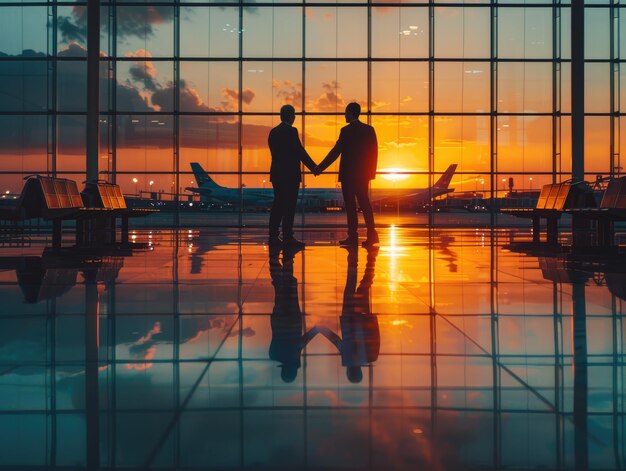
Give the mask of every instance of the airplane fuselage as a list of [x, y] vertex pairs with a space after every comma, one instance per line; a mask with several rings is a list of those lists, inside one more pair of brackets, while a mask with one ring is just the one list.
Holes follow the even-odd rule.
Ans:
[[[245, 206], [252, 206], [259, 207], [271, 205], [274, 198], [273, 188], [247, 188], [241, 190], [230, 188], [188, 188], [188, 190], [200, 195], [201, 202], [220, 203], [234, 205], [239, 205], [242, 201]], [[373, 203], [386, 202], [392, 202], [398, 199], [409, 198], [416, 203], [424, 203], [435, 197], [452, 192], [454, 190], [433, 188], [417, 189], [412, 188], [404, 189], [383, 189], [373, 188], [370, 197]], [[298, 196], [298, 203], [313, 206], [343, 205], [343, 196], [340, 188], [306, 188], [300, 190]]]

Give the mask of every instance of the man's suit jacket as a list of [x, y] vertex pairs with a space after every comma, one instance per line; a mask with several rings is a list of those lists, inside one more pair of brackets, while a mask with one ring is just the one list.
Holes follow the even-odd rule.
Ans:
[[376, 134], [374, 128], [357, 120], [355, 120], [342, 128], [337, 142], [333, 148], [319, 165], [320, 172], [332, 164], [338, 157], [341, 153], [339, 172], [339, 182], [354, 181], [371, 180], [375, 178], [377, 165], [378, 153], [378, 147]]
[[268, 141], [272, 159], [270, 171], [270, 182], [300, 182], [301, 178], [300, 161], [312, 171], [315, 166], [314, 162], [303, 147], [299, 138], [298, 132], [296, 128], [285, 123], [281, 123], [270, 131]]

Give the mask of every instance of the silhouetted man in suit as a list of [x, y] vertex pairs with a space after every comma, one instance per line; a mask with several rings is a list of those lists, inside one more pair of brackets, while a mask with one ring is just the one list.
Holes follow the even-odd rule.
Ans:
[[378, 359], [380, 348], [380, 332], [377, 316], [371, 313], [370, 292], [374, 277], [376, 258], [378, 254], [378, 247], [369, 247], [364, 275], [357, 288], [358, 256], [358, 248], [351, 245], [348, 249], [348, 266], [346, 283], [344, 291], [342, 312], [340, 322], [342, 337], [324, 327], [319, 328], [320, 332], [334, 344], [341, 354], [342, 366], [346, 366], [346, 374], [349, 381], [353, 383], [359, 383], [363, 378], [362, 367], [374, 362]]
[[336, 144], [314, 171], [314, 175], [319, 175], [341, 155], [339, 174], [345, 206], [348, 228], [348, 237], [340, 242], [341, 245], [358, 245], [358, 221], [356, 199], [362, 211], [367, 229], [367, 238], [362, 245], [366, 247], [380, 242], [375, 227], [373, 213], [368, 193], [369, 189], [369, 182], [375, 178], [378, 158], [378, 147], [376, 134], [374, 128], [358, 120], [362, 107], [357, 103], [349, 103], [345, 111], [345, 118], [348, 125], [342, 128]]
[[[269, 244], [274, 245], [282, 243], [287, 246], [304, 247], [303, 243], [294, 238], [293, 225], [298, 195], [301, 179], [300, 161], [312, 171], [315, 167], [315, 163], [302, 146], [297, 129], [292, 126], [295, 120], [295, 109], [290, 105], [284, 105], [280, 111], [281, 123], [270, 131], [268, 141], [272, 159], [270, 171], [270, 179], [274, 192], [274, 201], [271, 209], [269, 221]], [[279, 236], [279, 228], [282, 221], [283, 240]]]
[[315, 327], [303, 335], [303, 316], [299, 304], [297, 279], [293, 275], [293, 269], [294, 257], [299, 248], [283, 248], [283, 261], [282, 266], [279, 259], [280, 247], [272, 246], [270, 250], [270, 257], [269, 261], [270, 273], [275, 292], [274, 307], [271, 316], [271, 323], [272, 337], [269, 349], [269, 358], [281, 364], [281, 377], [284, 382], [294, 382], [301, 364], [300, 358], [302, 350], [309, 341], [318, 333], [318, 329]]

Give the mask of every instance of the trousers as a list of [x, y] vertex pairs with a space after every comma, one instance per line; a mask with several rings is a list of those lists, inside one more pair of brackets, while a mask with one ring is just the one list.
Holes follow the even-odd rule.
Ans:
[[283, 238], [288, 239], [293, 238], [293, 226], [300, 183], [299, 181], [294, 181], [290, 182], [272, 182], [274, 194], [274, 200], [270, 211], [269, 226], [269, 236], [278, 236], [281, 224], [282, 223]]
[[358, 237], [358, 225], [357, 202], [362, 211], [367, 229], [368, 236], [376, 232], [373, 212], [369, 197], [369, 180], [363, 179], [362, 180], [346, 181], [342, 181], [342, 190], [345, 206], [349, 237]]

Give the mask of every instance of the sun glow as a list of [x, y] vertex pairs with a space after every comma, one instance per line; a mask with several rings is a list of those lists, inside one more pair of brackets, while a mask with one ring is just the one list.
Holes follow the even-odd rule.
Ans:
[[406, 173], [409, 170], [401, 168], [387, 168], [385, 169], [379, 169], [378, 172], [383, 179], [394, 182], [402, 181], [407, 179], [410, 175]]

